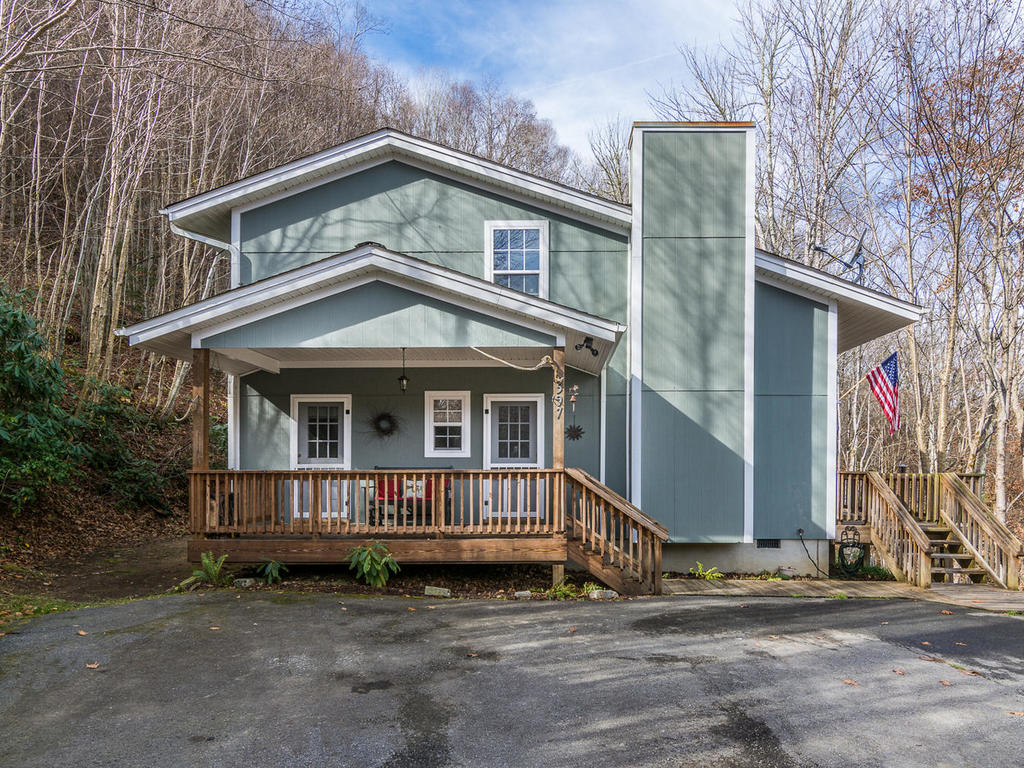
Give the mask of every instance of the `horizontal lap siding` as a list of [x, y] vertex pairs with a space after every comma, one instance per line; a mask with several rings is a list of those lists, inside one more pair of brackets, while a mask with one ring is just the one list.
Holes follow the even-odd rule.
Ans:
[[824, 305], [768, 285], [757, 284], [755, 295], [755, 459], [754, 470], [755, 506], [755, 537], [760, 538], [797, 538], [797, 529], [802, 528], [807, 539], [825, 538], [828, 512], [826, 508], [827, 491], [828, 355], [828, 308]]
[[554, 336], [535, 331], [439, 300], [382, 282], [373, 282], [204, 339], [203, 346], [208, 348], [313, 347], [379, 347], [384, 348], [470, 346], [552, 346], [555, 342]]
[[[620, 322], [627, 321], [627, 235], [607, 231], [394, 161], [392, 161], [240, 214], [241, 280], [243, 284], [301, 266], [367, 241], [379, 242], [385, 247], [478, 277], [484, 277], [484, 222], [488, 220], [547, 220], [549, 224], [549, 298], [553, 301]], [[608, 418], [605, 447], [609, 485], [621, 494], [626, 492], [626, 393], [628, 337], [623, 339], [608, 366]], [[596, 422], [581, 442], [567, 444], [567, 462], [585, 440], [599, 456], [599, 426]]]
[[[352, 468], [371, 469], [375, 466], [481, 468], [483, 453], [483, 394], [538, 393], [545, 395], [545, 455], [548, 466], [551, 458], [551, 371], [524, 372], [494, 368], [410, 368], [406, 371], [410, 380], [407, 394], [400, 393], [397, 381], [400, 369], [287, 369], [278, 374], [256, 373], [240, 378], [240, 469], [290, 469], [289, 444], [290, 395], [294, 394], [352, 394]], [[426, 390], [469, 390], [471, 394], [471, 456], [467, 458], [424, 458], [424, 394]], [[574, 421], [585, 430], [580, 441], [566, 441], [566, 464], [582, 468], [596, 476], [599, 471], [599, 379], [570, 369], [566, 383], [580, 385]], [[385, 410], [398, 417], [398, 433], [383, 439], [369, 425], [372, 417]], [[572, 410], [566, 410], [566, 425], [573, 424]]]

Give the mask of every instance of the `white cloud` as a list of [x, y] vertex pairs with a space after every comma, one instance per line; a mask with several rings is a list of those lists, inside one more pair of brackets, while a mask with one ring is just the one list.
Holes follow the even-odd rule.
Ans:
[[402, 0], [385, 0], [373, 10], [390, 21], [394, 32], [379, 50], [402, 69], [442, 68], [455, 77], [477, 79], [496, 74], [513, 93], [534, 101], [539, 115], [552, 121], [562, 141], [583, 154], [588, 151], [587, 133], [594, 127], [617, 115], [631, 121], [652, 118], [647, 92], [659, 92], [662, 85], [682, 78], [679, 44], [716, 45], [729, 42], [735, 9], [729, 0], [594, 0], [587, 2], [543, 2], [539, 0], [472, 3], [463, 0], [447, 3], [407, 3]]

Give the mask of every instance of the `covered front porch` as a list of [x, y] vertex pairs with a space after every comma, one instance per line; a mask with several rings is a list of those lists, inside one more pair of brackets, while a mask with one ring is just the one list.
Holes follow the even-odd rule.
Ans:
[[[369, 245], [129, 328], [131, 341], [193, 362], [194, 415], [190, 559], [208, 551], [228, 554], [233, 562], [342, 562], [356, 544], [383, 539], [400, 562], [547, 563], [557, 580], [565, 563], [573, 560], [622, 593], [660, 591], [660, 553], [667, 531], [597, 479], [605, 442], [603, 375], [626, 328], [620, 324]], [[229, 468], [210, 468], [210, 369], [229, 374]], [[567, 413], [585, 439], [566, 445]], [[575, 424], [576, 401], [587, 404], [579, 414], [585, 426]]]

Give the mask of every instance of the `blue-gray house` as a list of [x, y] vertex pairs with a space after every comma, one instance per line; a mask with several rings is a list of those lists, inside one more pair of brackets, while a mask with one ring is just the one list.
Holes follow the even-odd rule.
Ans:
[[[357, 541], [384, 539], [400, 561], [576, 563], [624, 592], [658, 591], [662, 570], [686, 570], [697, 559], [725, 570], [753, 571], [785, 565], [813, 571], [799, 537], [824, 569], [836, 527], [836, 355], [914, 322], [920, 308], [754, 247], [754, 132], [751, 124], [636, 123], [631, 140], [631, 207], [389, 129], [173, 204], [165, 210], [173, 231], [230, 253], [232, 287], [220, 295], [123, 329], [131, 344], [194, 363], [196, 405], [191, 557], [207, 550], [230, 553], [232, 560], [340, 561]], [[229, 456], [227, 470], [210, 470], [208, 456], [209, 370], [228, 374]]]

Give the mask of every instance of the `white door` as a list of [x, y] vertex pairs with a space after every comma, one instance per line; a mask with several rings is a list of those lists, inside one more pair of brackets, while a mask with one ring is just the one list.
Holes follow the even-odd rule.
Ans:
[[[346, 395], [292, 396], [292, 424], [291, 447], [293, 469], [328, 470], [350, 469], [351, 435], [351, 397]], [[322, 520], [348, 518], [348, 481], [332, 478], [319, 481], [319, 512]], [[297, 479], [292, 482], [293, 514], [296, 518], [308, 518], [310, 514], [311, 481]]]
[[[544, 431], [543, 395], [484, 395], [484, 465], [486, 469], [538, 468], [543, 466]], [[546, 492], [545, 481], [533, 478], [525, 479], [493, 479], [484, 500], [485, 516], [518, 518], [544, 516], [546, 504]]]

